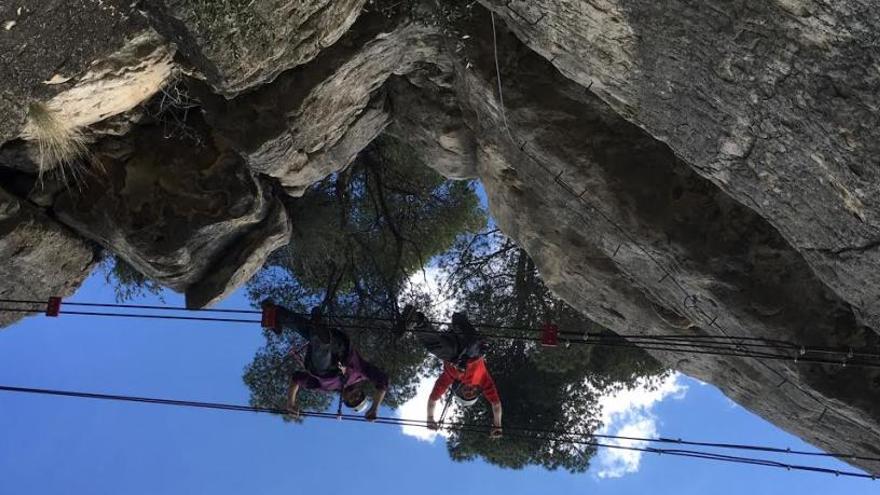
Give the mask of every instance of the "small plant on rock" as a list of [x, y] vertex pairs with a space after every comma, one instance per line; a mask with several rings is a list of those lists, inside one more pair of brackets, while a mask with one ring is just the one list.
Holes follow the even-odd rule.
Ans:
[[47, 103], [35, 102], [29, 106], [27, 123], [23, 135], [24, 139], [36, 145], [38, 154], [37, 161], [39, 179], [41, 180], [46, 172], [57, 170], [64, 184], [79, 183], [86, 168], [85, 162], [80, 160], [87, 152], [87, 140], [81, 129], [68, 123], [54, 110]]

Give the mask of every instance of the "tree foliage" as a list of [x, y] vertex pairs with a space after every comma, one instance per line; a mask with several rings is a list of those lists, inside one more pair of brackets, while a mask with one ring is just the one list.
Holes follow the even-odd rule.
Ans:
[[[576, 345], [545, 349], [530, 342], [494, 340], [486, 357], [504, 402], [504, 422], [518, 427], [589, 434], [601, 427], [599, 399], [601, 394], [633, 385], [645, 378], [659, 379], [665, 373], [658, 362], [641, 350], [621, 347], [609, 348]], [[526, 252], [496, 230], [491, 229], [461, 239], [443, 258], [441, 263], [447, 275], [448, 289], [473, 321], [484, 321], [505, 327], [538, 328], [543, 322], [551, 321], [568, 331], [608, 332], [553, 295], [542, 281], [534, 263]], [[497, 442], [480, 433], [455, 431], [449, 440], [448, 447], [451, 457], [457, 460], [469, 460], [479, 456], [497, 465], [514, 468], [537, 464], [549, 469], [563, 468], [574, 472], [587, 470], [594, 448], [544, 439], [536, 440], [521, 432], [511, 432], [511, 437]], [[487, 407], [472, 407], [461, 412], [459, 420], [465, 423], [489, 424], [490, 413]], [[526, 336], [528, 331], [507, 328], [492, 331]]]
[[[294, 310], [305, 312], [312, 306], [323, 304], [327, 314], [390, 317], [396, 314], [397, 306], [411, 276], [423, 267], [430, 258], [447, 250], [461, 233], [477, 231], [486, 221], [471, 183], [459, 181], [447, 181], [414, 158], [407, 146], [388, 138], [382, 138], [364, 152], [349, 168], [313, 186], [303, 197], [290, 201], [288, 206], [294, 226], [291, 243], [271, 256], [265, 267], [248, 285], [249, 296], [254, 303], [269, 298]], [[424, 352], [412, 338], [394, 339], [390, 333], [367, 335], [349, 327], [349, 334], [362, 355], [387, 372], [392, 381], [385, 402], [393, 408], [414, 396], [416, 384], [426, 365]], [[294, 364], [284, 357], [291, 345], [299, 345], [298, 336], [286, 334], [280, 339], [271, 338], [246, 369], [244, 378], [252, 393], [252, 403], [277, 407], [286, 393], [288, 372]], [[331, 405], [325, 394], [307, 394], [308, 405], [321, 409]]]
[[[391, 317], [401, 299], [416, 297], [424, 309], [444, 297], [455, 301], [456, 309], [467, 313], [471, 320], [507, 327], [492, 332], [534, 336], [526, 330], [552, 320], [565, 330], [607, 332], [552, 295], [527, 253], [495, 229], [488, 228], [471, 183], [445, 181], [411, 157], [410, 149], [385, 137], [362, 154], [350, 168], [319, 183], [288, 205], [295, 225], [291, 245], [273, 254], [266, 266], [248, 285], [250, 298], [256, 303], [268, 297], [302, 313], [322, 303], [345, 329], [346, 321], [340, 315]], [[527, 341], [493, 340], [486, 357], [504, 403], [504, 423], [522, 428], [573, 432], [588, 435], [601, 428], [599, 398], [604, 393], [663, 376], [661, 365], [639, 349], [579, 346], [542, 349]], [[493, 441], [485, 433], [454, 431], [447, 444], [451, 458], [462, 461], [481, 458], [497, 465], [516, 469], [531, 465], [577, 472], [586, 470], [595, 449], [509, 430], [502, 441]], [[413, 397], [420, 378], [438, 367], [411, 335], [396, 338], [389, 332], [362, 332], [352, 327], [348, 333], [361, 353], [388, 373], [392, 383], [385, 403], [395, 408]], [[290, 374], [298, 364], [288, 355], [289, 348], [303, 344], [297, 335], [286, 333], [280, 338], [267, 333], [267, 342], [243, 374], [255, 405], [281, 407], [284, 403]], [[441, 294], [407, 293], [409, 280], [431, 260], [447, 278]], [[489, 425], [491, 411], [483, 405], [460, 411], [459, 422]], [[304, 393], [301, 399], [304, 408], [322, 410], [332, 405], [334, 399], [326, 394]]]
[[158, 283], [142, 274], [124, 260], [104, 251], [98, 267], [103, 272], [106, 283], [114, 289], [116, 303], [122, 303], [152, 295], [162, 300], [162, 287]]

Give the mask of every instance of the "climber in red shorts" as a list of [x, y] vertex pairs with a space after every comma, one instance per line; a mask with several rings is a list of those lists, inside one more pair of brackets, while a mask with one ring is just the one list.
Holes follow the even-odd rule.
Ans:
[[454, 398], [459, 405], [469, 407], [475, 404], [482, 394], [492, 406], [493, 421], [490, 436], [498, 438], [502, 433], [502, 407], [500, 397], [490, 373], [487, 368], [483, 354], [484, 345], [473, 326], [462, 313], [455, 313], [452, 318], [451, 332], [434, 332], [430, 323], [422, 313], [418, 312], [410, 305], [403, 310], [403, 320], [407, 330], [414, 331], [429, 352], [443, 361], [443, 372], [435, 383], [427, 405], [427, 423], [429, 428], [436, 430], [439, 426], [435, 419], [436, 403], [451, 386]]

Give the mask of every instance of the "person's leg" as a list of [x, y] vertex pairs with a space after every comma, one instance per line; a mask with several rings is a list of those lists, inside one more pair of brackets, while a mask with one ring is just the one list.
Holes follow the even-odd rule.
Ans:
[[333, 348], [332, 343], [325, 342], [319, 339], [315, 339], [310, 341], [307, 354], [306, 365], [309, 371], [317, 375], [324, 376], [332, 373], [338, 369], [333, 357]]
[[277, 306], [277, 320], [279, 325], [284, 329], [293, 331], [307, 341], [311, 341], [311, 330], [312, 324], [308, 319], [298, 314], [294, 313], [288, 309], [282, 306]]
[[335, 331], [322, 322], [322, 323], [311, 324], [309, 365], [313, 373], [325, 375], [336, 373], [338, 369], [337, 361], [346, 353], [346, 338], [339, 331]]
[[452, 314], [451, 321], [451, 328], [457, 333], [468, 336], [476, 336], [477, 332], [474, 326], [470, 322], [465, 314], [461, 312], [456, 312]]
[[329, 373], [336, 369], [336, 364], [333, 360], [333, 341], [328, 330], [323, 325], [315, 324], [309, 319], [294, 313], [286, 308], [278, 306], [278, 323], [285, 329], [292, 330], [309, 343], [304, 364], [310, 372], [320, 375]]
[[455, 335], [439, 332], [424, 318], [413, 330], [419, 340], [429, 353], [445, 361], [452, 361], [456, 359], [460, 350], [458, 344], [458, 340]]
[[480, 355], [481, 341], [482, 340], [476, 329], [469, 321], [464, 313], [457, 312], [452, 315], [452, 331], [456, 334], [458, 343], [459, 357], [471, 358]]
[[442, 360], [447, 361], [456, 359], [460, 350], [457, 337], [452, 334], [438, 332], [428, 319], [412, 305], [408, 304], [404, 309], [399, 319], [395, 325], [395, 332], [399, 336], [408, 331], [414, 333], [417, 338], [425, 347], [427, 351]]

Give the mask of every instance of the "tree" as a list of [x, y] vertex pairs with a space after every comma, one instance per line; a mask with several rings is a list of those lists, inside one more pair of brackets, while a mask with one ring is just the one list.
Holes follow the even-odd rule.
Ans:
[[[302, 198], [292, 199], [287, 204], [293, 223], [291, 243], [271, 256], [265, 267], [248, 285], [249, 298], [256, 303], [268, 298], [303, 313], [314, 305], [323, 305], [329, 315], [351, 315], [388, 318], [396, 314], [398, 302], [409, 279], [434, 256], [447, 250], [460, 234], [478, 231], [486, 220], [471, 182], [445, 180], [419, 161], [405, 144], [384, 136], [365, 150], [349, 168], [313, 186]], [[364, 356], [386, 371], [392, 381], [385, 402], [393, 408], [414, 396], [416, 384], [426, 365], [424, 352], [413, 338], [396, 339], [389, 333], [369, 335], [349, 327], [351, 339]], [[290, 371], [297, 365], [286, 355], [291, 346], [300, 344], [298, 336], [286, 334], [279, 339], [267, 334], [267, 343], [245, 370], [244, 379], [251, 390], [251, 402], [257, 405], [275, 407], [283, 405]], [[321, 410], [331, 405], [327, 394], [305, 394], [305, 404]], [[336, 320], [345, 330], [346, 321]]]
[[162, 287], [158, 283], [142, 274], [124, 260], [107, 251], [103, 251], [99, 263], [99, 269], [103, 272], [106, 283], [114, 289], [116, 303], [122, 303], [150, 295], [156, 296], [160, 301], [164, 301], [162, 294]]
[[[665, 372], [658, 362], [639, 349], [619, 347], [610, 348], [576, 345], [545, 349], [530, 342], [494, 340], [485, 356], [504, 402], [504, 422], [522, 428], [570, 432], [588, 436], [602, 426], [597, 398], [603, 393], [633, 385], [643, 378], [658, 380]], [[461, 238], [443, 258], [441, 264], [447, 276], [448, 289], [473, 321], [486, 322], [505, 327], [536, 328], [548, 320], [558, 324], [562, 330], [609, 332], [583, 316], [551, 293], [541, 279], [534, 263], [526, 252], [495, 229], [487, 229], [479, 233]], [[595, 448], [537, 437], [542, 435], [513, 431], [501, 442], [493, 441], [483, 432], [454, 431], [448, 442], [449, 455], [456, 460], [469, 460], [479, 456], [497, 465], [517, 469], [529, 465], [540, 465], [548, 469], [563, 468], [573, 472], [586, 471]], [[491, 414], [486, 407], [472, 407], [461, 412], [458, 421], [469, 424], [489, 424]], [[512, 336], [529, 336], [528, 330], [493, 329], [493, 333], [506, 333]]]
[[[319, 183], [288, 205], [295, 225], [291, 245], [275, 254], [247, 288], [254, 303], [268, 297], [301, 312], [321, 303], [342, 327], [368, 325], [360, 320], [345, 320], [342, 315], [387, 318], [394, 314], [409, 279], [433, 257], [447, 277], [445, 294], [416, 294], [425, 308], [438, 296], [449, 296], [474, 322], [487, 322], [509, 328], [491, 330], [513, 336], [532, 334], [527, 331], [550, 319], [566, 330], [608, 332], [551, 294], [527, 253], [495, 229], [488, 228], [471, 184], [445, 181], [412, 158], [408, 148], [386, 137], [364, 152], [350, 168]], [[645, 377], [658, 379], [665, 372], [657, 362], [639, 349], [579, 346], [542, 349], [529, 341], [497, 339], [491, 343], [486, 357], [504, 400], [505, 424], [538, 430], [567, 431], [588, 436], [601, 427], [599, 396], [607, 391], [630, 386]], [[510, 429], [502, 442], [492, 441], [485, 432], [454, 431], [447, 442], [451, 458], [462, 461], [481, 457], [500, 466], [516, 469], [537, 464], [548, 469], [586, 470], [596, 449]], [[392, 382], [385, 402], [395, 408], [413, 397], [419, 378], [440, 364], [428, 357], [414, 336], [395, 337], [389, 332], [363, 332], [351, 327], [352, 340], [365, 357], [387, 371]], [[267, 341], [243, 375], [255, 406], [283, 407], [290, 374], [297, 364], [286, 354], [291, 347], [302, 344], [297, 336], [285, 333], [281, 338], [267, 333]], [[490, 413], [486, 407], [475, 407], [462, 411], [456, 421], [488, 426]], [[306, 409], [322, 410], [334, 404], [331, 395], [305, 393], [301, 400]]]

